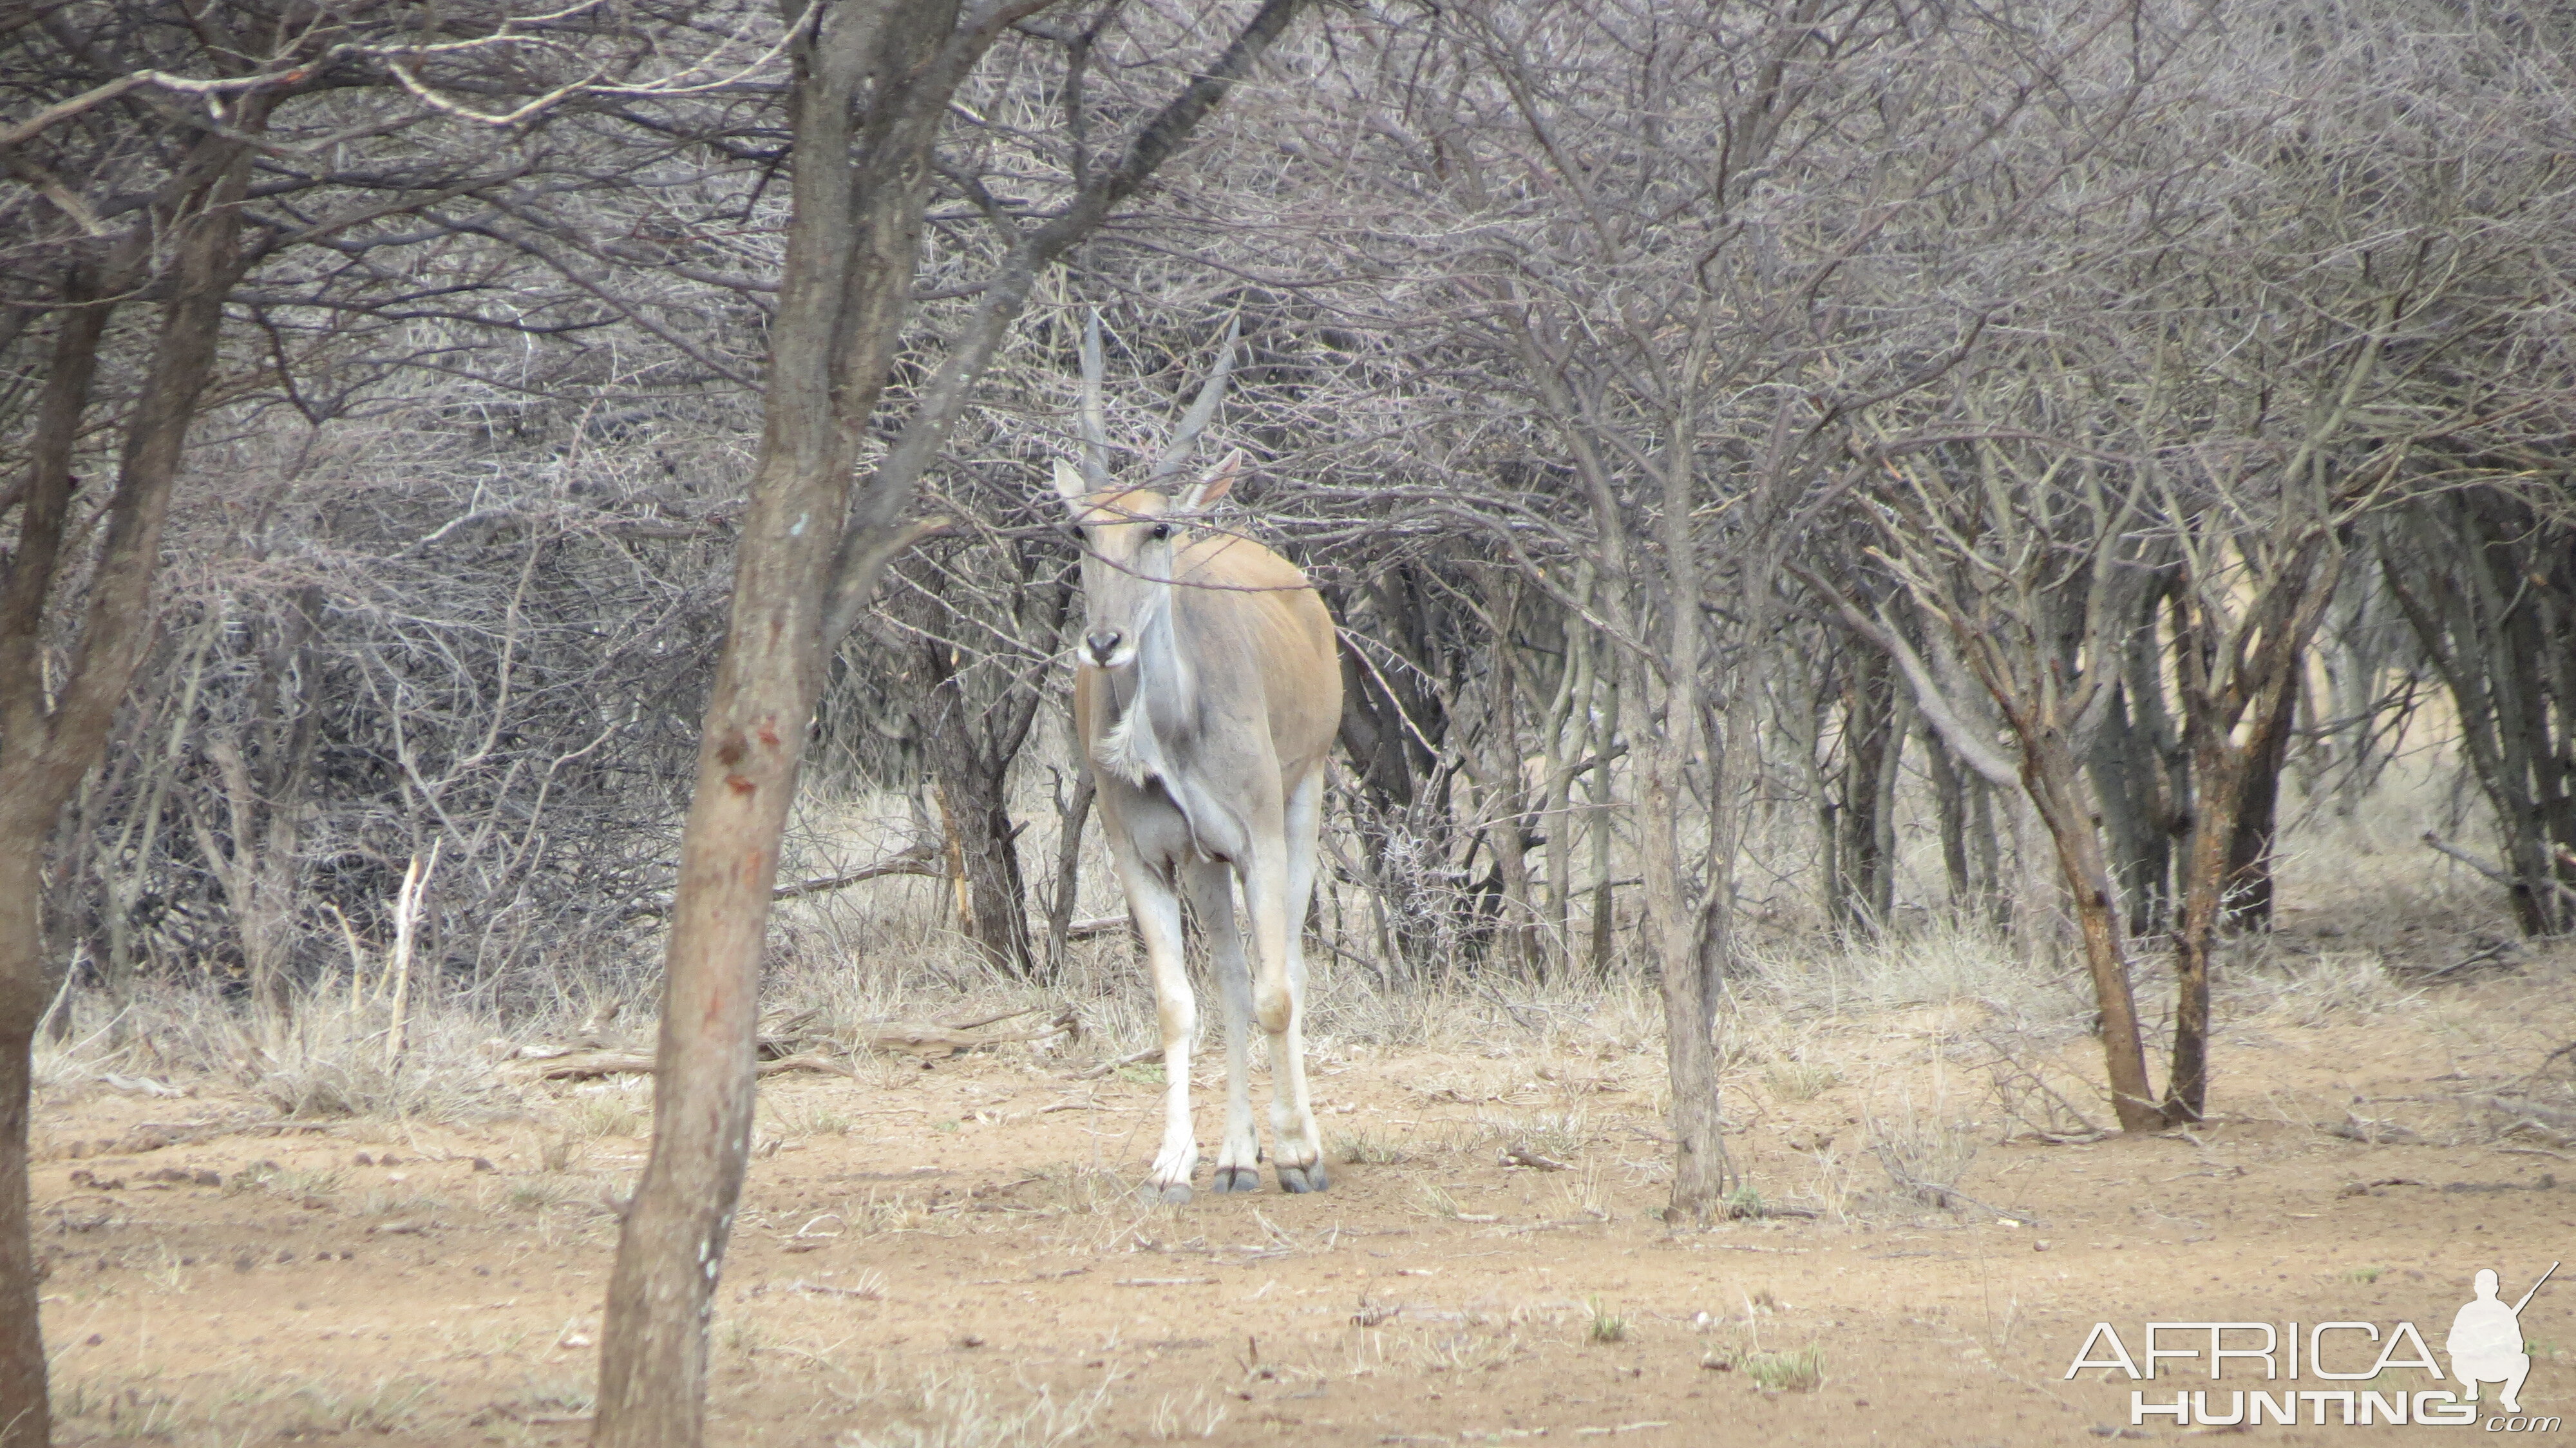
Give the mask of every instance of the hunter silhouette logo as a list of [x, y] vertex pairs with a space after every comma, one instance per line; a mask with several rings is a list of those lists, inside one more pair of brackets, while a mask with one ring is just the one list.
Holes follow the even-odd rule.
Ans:
[[[2155, 1322], [2144, 1324], [2142, 1353], [2134, 1356], [2115, 1327], [2097, 1321], [2064, 1375], [2069, 1380], [2090, 1369], [2143, 1382], [2197, 1372], [2203, 1362], [2214, 1385], [2234, 1358], [2240, 1382], [2258, 1376], [2265, 1387], [2183, 1391], [2162, 1402], [2137, 1389], [2130, 1394], [2130, 1426], [2161, 1417], [2179, 1426], [2250, 1427], [2266, 1424], [2376, 1425], [2468, 1426], [2482, 1421], [2481, 1390], [2493, 1384], [2499, 1414], [2483, 1417], [2486, 1432], [2557, 1432], [2561, 1418], [2524, 1415], [2520, 1398], [2532, 1365], [2522, 1328], [2521, 1314], [2561, 1265], [2554, 1262], [2515, 1302], [2501, 1300], [2499, 1273], [2481, 1268], [2472, 1277], [2472, 1298], [2457, 1310], [2443, 1343], [2452, 1371], [2446, 1376], [2424, 1334], [2411, 1322], [2326, 1321], [2312, 1324], [2251, 1322]], [[2410, 1385], [2405, 1372], [2423, 1375]]]
[[2560, 1265], [2554, 1262], [2537, 1283], [2509, 1308], [2498, 1297], [2499, 1275], [2491, 1269], [2479, 1269], [2474, 1278], [2475, 1299], [2459, 1308], [2444, 1344], [2451, 1356], [2454, 1373], [2466, 1387], [2466, 1401], [2477, 1402], [2482, 1383], [2500, 1383], [2500, 1405], [2507, 1414], [2520, 1414], [2518, 1396], [2531, 1368], [2520, 1328], [2520, 1313]]

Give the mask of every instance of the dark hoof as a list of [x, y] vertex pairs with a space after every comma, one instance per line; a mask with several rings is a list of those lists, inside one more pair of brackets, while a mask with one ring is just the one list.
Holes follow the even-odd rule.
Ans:
[[1221, 1166], [1216, 1171], [1212, 1187], [1213, 1192], [1220, 1195], [1255, 1192], [1260, 1189], [1259, 1173], [1256, 1167], [1239, 1167]]
[[1311, 1165], [1301, 1168], [1281, 1164], [1278, 1169], [1279, 1184], [1282, 1190], [1291, 1193], [1321, 1192], [1328, 1189], [1329, 1183], [1324, 1164], [1319, 1160]]

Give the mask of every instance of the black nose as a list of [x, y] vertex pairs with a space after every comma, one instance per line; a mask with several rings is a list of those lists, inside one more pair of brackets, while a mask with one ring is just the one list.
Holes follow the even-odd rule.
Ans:
[[1111, 657], [1123, 639], [1123, 634], [1115, 629], [1093, 631], [1087, 634], [1085, 641], [1095, 660], [1104, 663]]

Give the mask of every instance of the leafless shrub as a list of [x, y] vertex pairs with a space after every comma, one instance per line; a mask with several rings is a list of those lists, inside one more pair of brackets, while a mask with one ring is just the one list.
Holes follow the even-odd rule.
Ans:
[[1930, 1109], [1919, 1109], [1909, 1094], [1889, 1114], [1865, 1109], [1863, 1126], [1872, 1154], [1901, 1193], [1915, 1202], [1947, 1210], [1959, 1204], [1958, 1185], [1981, 1145], [1973, 1126], [1945, 1115], [1941, 1096], [1936, 1095]]

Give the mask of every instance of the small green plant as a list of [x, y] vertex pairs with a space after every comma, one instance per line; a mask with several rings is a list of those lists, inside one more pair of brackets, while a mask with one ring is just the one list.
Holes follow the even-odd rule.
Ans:
[[1459, 1204], [1447, 1189], [1437, 1184], [1424, 1184], [1418, 1191], [1419, 1210], [1426, 1215], [1454, 1219], [1461, 1215], [1462, 1209]]
[[2343, 1274], [2344, 1279], [2352, 1282], [2366, 1284], [2374, 1282], [2383, 1274], [2384, 1269], [2376, 1266], [2352, 1268]]
[[1737, 1220], [1754, 1220], [1762, 1218], [1767, 1214], [1767, 1208], [1758, 1190], [1749, 1184], [1736, 1186], [1726, 1194], [1723, 1200], [1726, 1217]]
[[1119, 1079], [1135, 1083], [1148, 1084], [1163, 1084], [1166, 1078], [1164, 1065], [1159, 1062], [1125, 1064], [1116, 1069], [1115, 1074]]
[[1822, 1385], [1824, 1360], [1820, 1346], [1811, 1345], [1805, 1348], [1779, 1352], [1753, 1352], [1742, 1356], [1741, 1365], [1758, 1388], [1766, 1392], [1813, 1392]]
[[1626, 1340], [1628, 1327], [1625, 1317], [1605, 1311], [1598, 1297], [1590, 1300], [1591, 1315], [1587, 1335], [1591, 1342], [1599, 1344], [1614, 1344]]
[[948, 1119], [932, 1123], [934, 1130], [944, 1133], [958, 1133], [961, 1129], [961, 1122], [957, 1119]]

